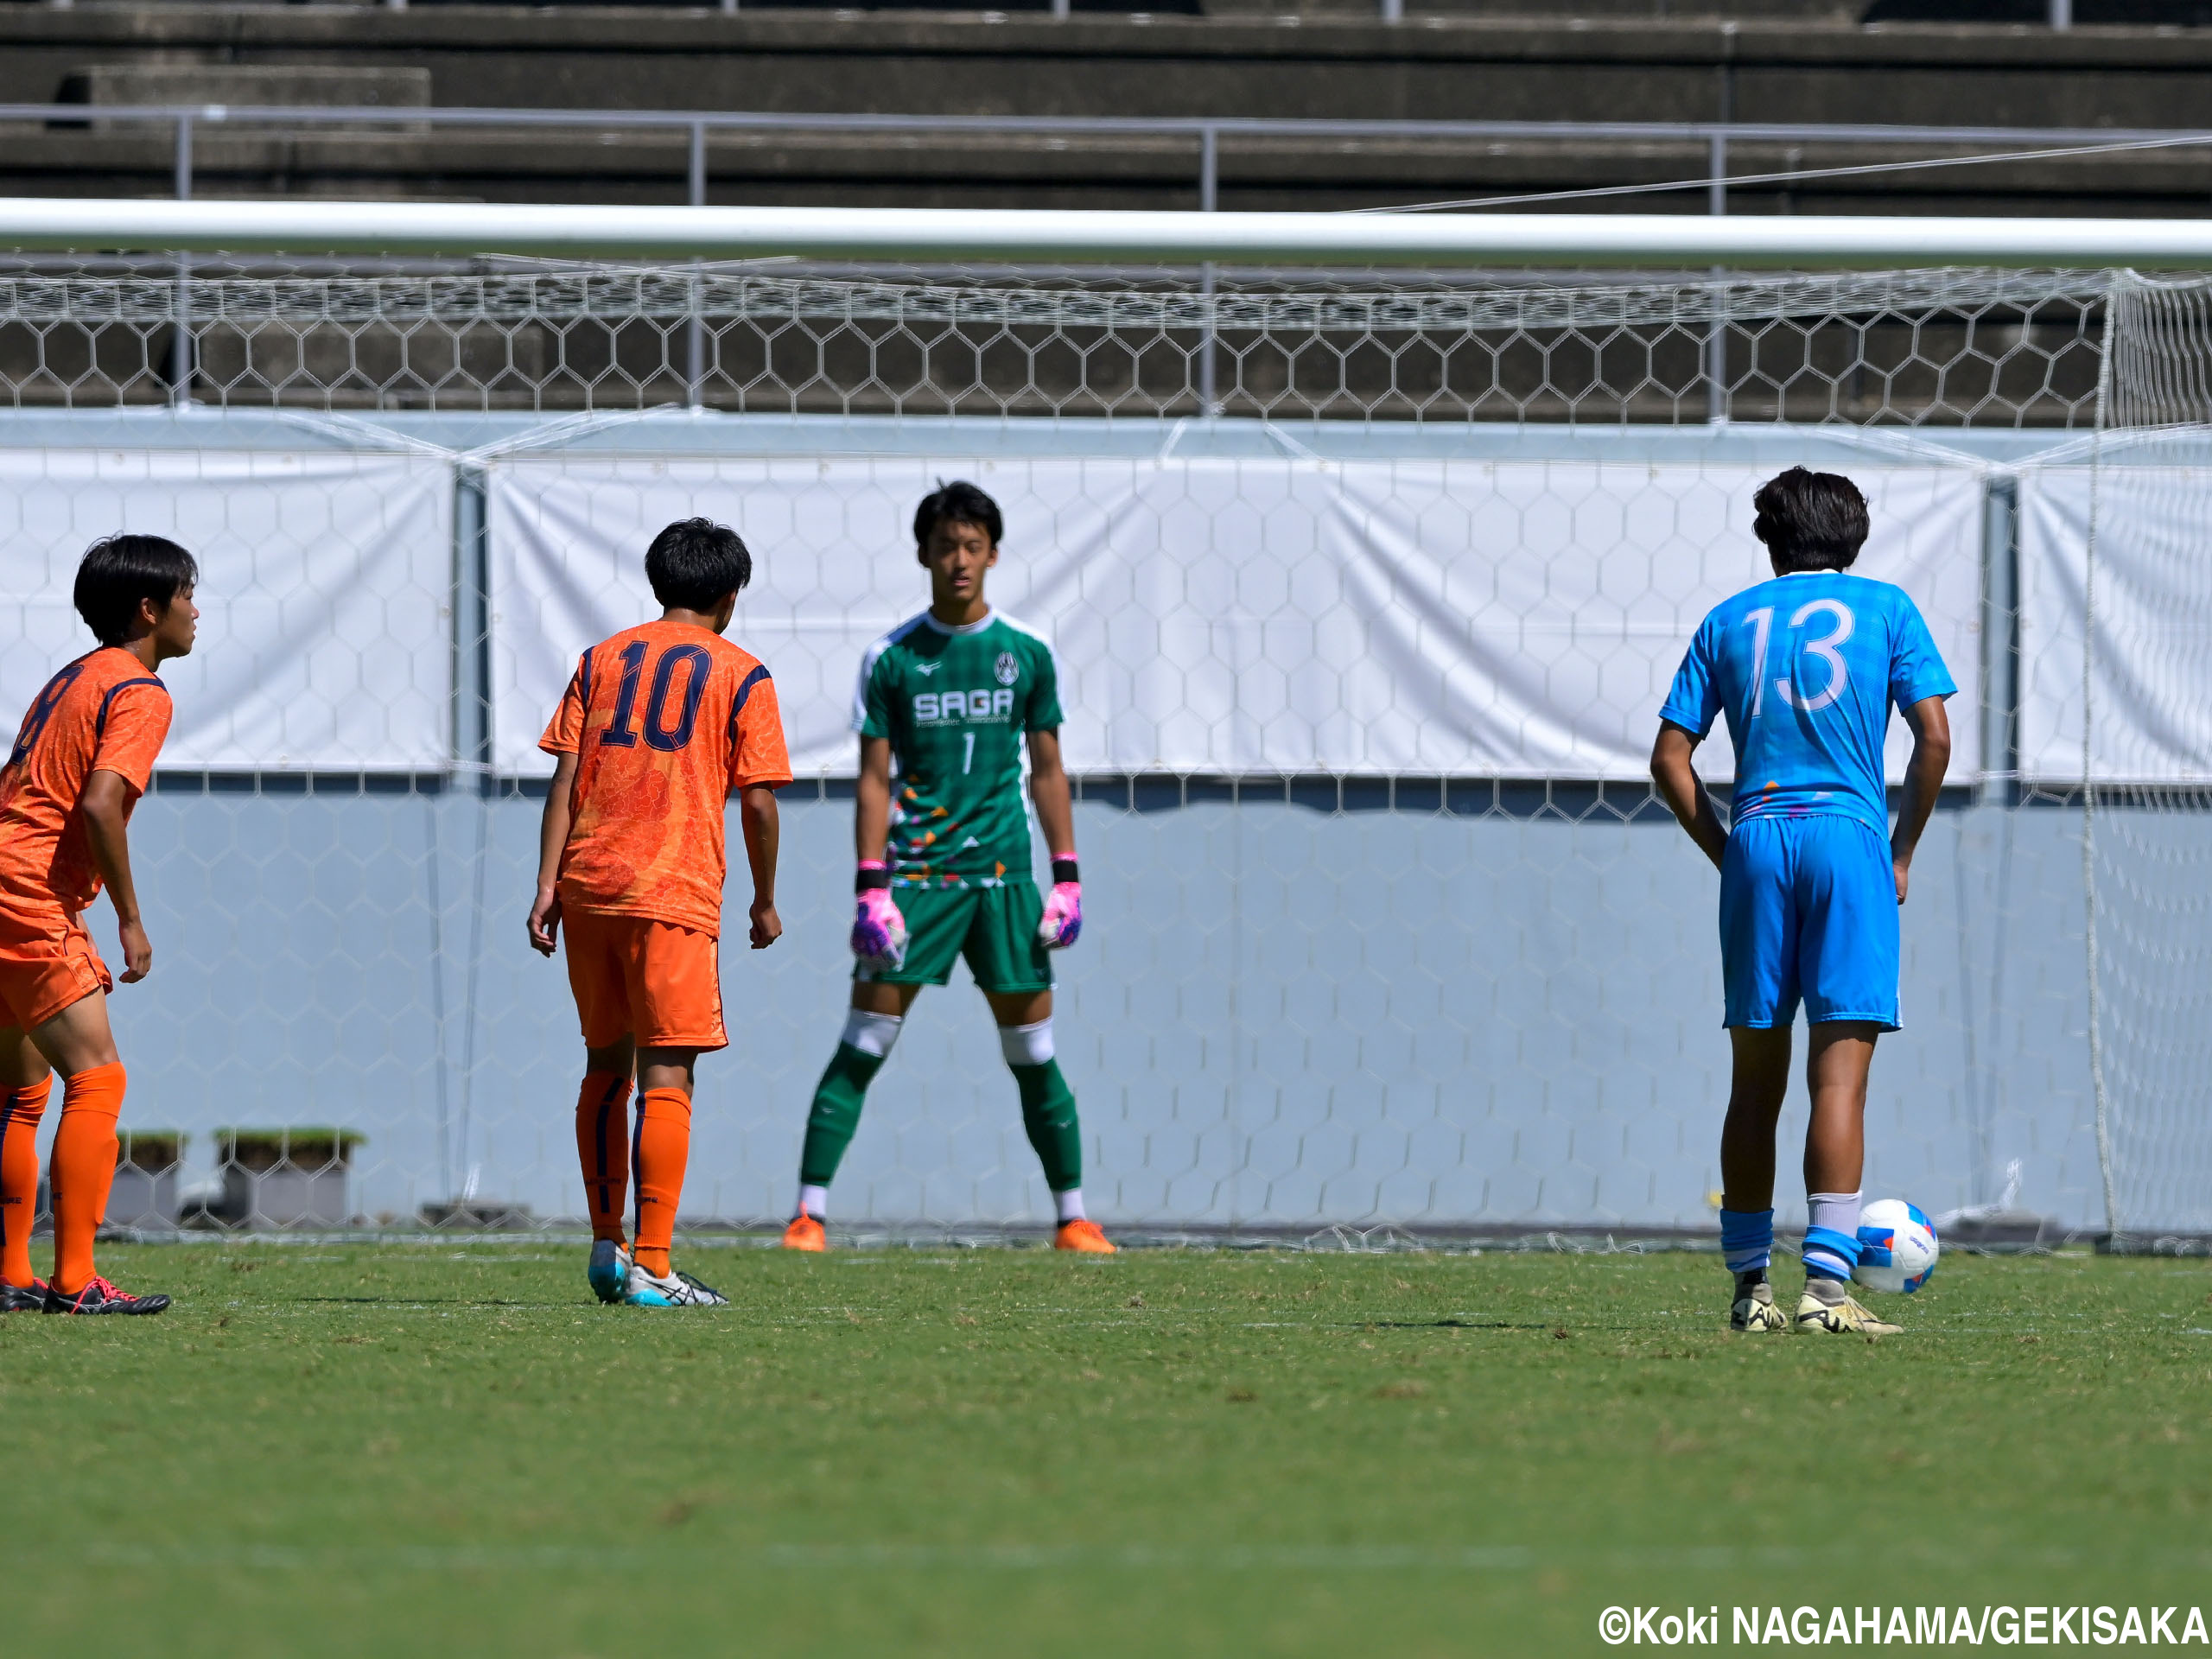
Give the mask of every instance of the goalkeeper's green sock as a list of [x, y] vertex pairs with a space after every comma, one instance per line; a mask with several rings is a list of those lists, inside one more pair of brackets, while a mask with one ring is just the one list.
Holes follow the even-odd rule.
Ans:
[[800, 1179], [804, 1185], [828, 1187], [858, 1127], [866, 1090], [884, 1060], [841, 1042], [819, 1082], [810, 1106], [802, 1153]]
[[[857, 1128], [867, 1089], [887, 1057], [904, 1020], [899, 1016], [853, 1011], [840, 1042], [817, 1085], [810, 1110], [802, 1153], [799, 1180], [803, 1188], [827, 1189]], [[818, 1215], [803, 1201], [801, 1207]]]
[[1075, 1213], [1080, 1215], [1081, 1152], [1079, 1127], [1074, 1097], [1056, 1062], [1052, 1020], [1049, 1016], [1030, 1025], [999, 1027], [1002, 1052], [1018, 1086], [1027, 1135], [1041, 1163], [1048, 1186], [1056, 1195], [1076, 1192]]
[[1040, 1065], [1010, 1066], [1020, 1092], [1025, 1130], [1040, 1161], [1049, 1187], [1055, 1194], [1080, 1187], [1082, 1177], [1080, 1130], [1075, 1099], [1054, 1059]]

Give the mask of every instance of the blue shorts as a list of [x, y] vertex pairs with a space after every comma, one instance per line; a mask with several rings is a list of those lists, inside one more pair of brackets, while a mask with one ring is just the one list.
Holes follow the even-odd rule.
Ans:
[[1888, 842], [1875, 830], [1853, 817], [1828, 814], [1798, 816], [1775, 814], [1745, 818], [1730, 833], [1723, 859], [1719, 916], [1726, 999], [1725, 1027], [1787, 1027], [1802, 1000], [1808, 1022], [1870, 1021], [1891, 1030], [1898, 1029], [1899, 918]]

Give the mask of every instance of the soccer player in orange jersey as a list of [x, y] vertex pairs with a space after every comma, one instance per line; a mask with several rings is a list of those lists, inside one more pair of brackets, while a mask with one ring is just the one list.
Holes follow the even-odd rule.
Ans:
[[[80, 562], [73, 604], [100, 644], [54, 674], [28, 709], [0, 776], [0, 1310], [154, 1315], [170, 1306], [168, 1295], [129, 1296], [94, 1271], [94, 1238], [115, 1170], [125, 1076], [110, 1026], [105, 1000], [115, 982], [83, 925], [83, 914], [105, 884], [116, 914], [127, 984], [146, 977], [152, 960], [129, 859], [126, 826], [171, 724], [172, 701], [155, 671], [163, 661], [191, 652], [199, 613], [192, 601], [197, 566], [186, 550], [157, 537], [119, 534], [93, 544]], [[50, 1156], [55, 1236], [54, 1272], [44, 1283], [33, 1277], [29, 1249], [38, 1173], [35, 1140], [54, 1070], [64, 1076], [63, 1105]]]
[[[585, 651], [539, 747], [557, 757], [542, 823], [538, 891], [527, 923], [531, 947], [550, 957], [565, 920], [567, 963], [588, 1055], [575, 1122], [594, 1242], [587, 1278], [602, 1301], [659, 1307], [721, 1304], [728, 1299], [671, 1265], [672, 1230], [687, 1161], [695, 1062], [699, 1052], [727, 1046], [716, 954], [725, 872], [724, 802], [735, 793], [752, 877], [751, 947], [766, 949], [783, 931], [773, 902], [779, 826], [774, 790], [791, 780], [774, 684], [764, 664], [722, 637], [753, 569], [749, 551], [733, 531], [698, 518], [669, 525], [650, 544], [645, 569], [664, 614]], [[622, 1213], [634, 1155], [637, 1206], [634, 1245], [624, 1239]], [[633, 1154], [625, 1109], [634, 1077], [639, 1090]]]

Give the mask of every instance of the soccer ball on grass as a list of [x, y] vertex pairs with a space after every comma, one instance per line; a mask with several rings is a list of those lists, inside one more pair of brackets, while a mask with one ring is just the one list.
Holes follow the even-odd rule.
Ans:
[[1857, 1282], [1876, 1291], [1910, 1294], [1919, 1289], [1932, 1274], [1939, 1256], [1939, 1241], [1932, 1221], [1918, 1207], [1901, 1199], [1881, 1199], [1863, 1207], [1858, 1233], [1861, 1255], [1853, 1275]]

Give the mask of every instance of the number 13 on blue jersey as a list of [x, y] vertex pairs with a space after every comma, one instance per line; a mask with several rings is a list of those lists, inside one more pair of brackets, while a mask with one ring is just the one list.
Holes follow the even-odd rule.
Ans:
[[[1794, 633], [1815, 617], [1825, 614], [1834, 622], [1831, 632], [1802, 641], [1802, 652], [1818, 658], [1825, 664], [1828, 677], [1821, 690], [1807, 696], [1798, 693], [1789, 675], [1777, 676], [1772, 682], [1775, 691], [1788, 704], [1809, 714], [1827, 708], [1840, 700], [1848, 684], [1848, 668], [1840, 649], [1855, 632], [1856, 619], [1850, 607], [1839, 599], [1821, 596], [1800, 606], [1789, 619], [1789, 627]], [[1751, 711], [1753, 720], [1762, 716], [1767, 684], [1766, 671], [1775, 609], [1770, 606], [1749, 611], [1741, 626], [1754, 631], [1753, 695]]]

